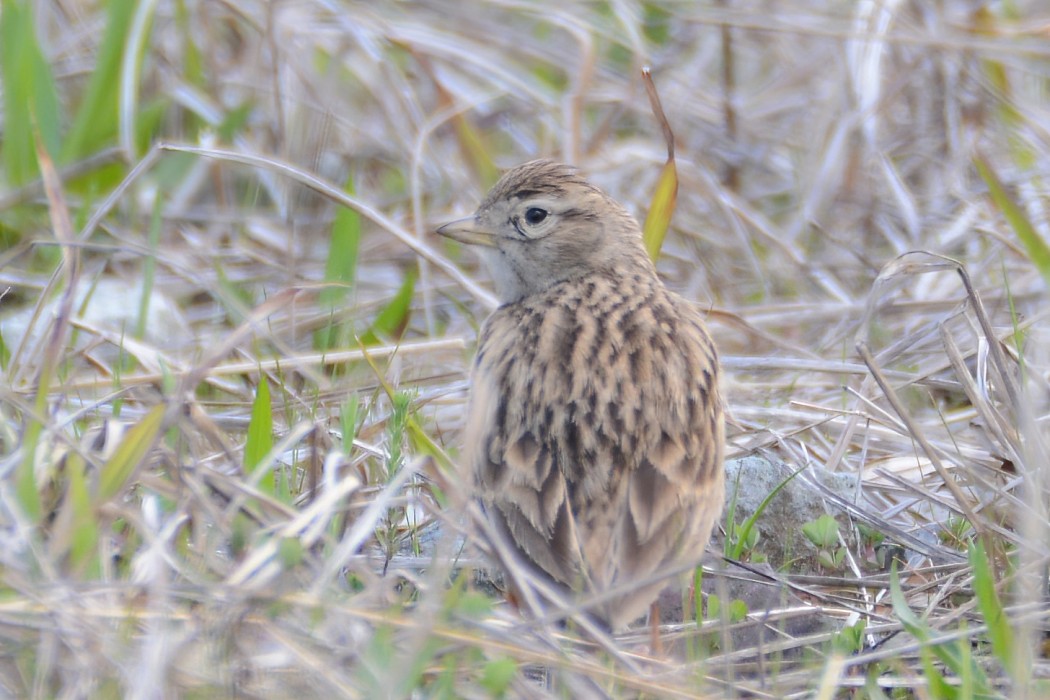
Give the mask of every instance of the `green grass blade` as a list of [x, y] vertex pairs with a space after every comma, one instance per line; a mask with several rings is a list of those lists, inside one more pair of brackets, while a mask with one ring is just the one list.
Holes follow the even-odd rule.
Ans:
[[468, 161], [472, 163], [480, 181], [486, 185], [493, 183], [498, 179], [500, 173], [489, 155], [492, 150], [487, 144], [482, 134], [463, 113], [455, 115], [452, 120], [461, 149]]
[[6, 371], [10, 360], [10, 351], [5, 342], [2, 333], [0, 333], [0, 371]]
[[137, 157], [136, 149], [137, 145], [136, 141], [139, 98], [139, 84], [148, 43], [152, 31], [153, 17], [159, 0], [139, 0], [134, 3], [126, 44], [128, 49], [121, 57], [119, 72], [118, 107], [118, 124], [119, 140], [126, 156], [133, 159]]
[[990, 562], [982, 542], [977, 541], [970, 543], [968, 555], [974, 578], [974, 589], [979, 609], [986, 625], [993, 651], [1005, 668], [1014, 675], [1021, 666], [1018, 662], [1017, 654], [1024, 652], [1015, 646], [1014, 634], [1000, 598], [995, 588], [995, 582]]
[[[327, 286], [320, 292], [320, 301], [327, 306], [334, 306], [345, 301], [355, 280], [362, 229], [361, 217], [358, 212], [347, 207], [339, 207], [336, 212], [332, 228], [324, 279], [326, 283], [340, 284], [345, 286]], [[344, 189], [347, 194], [354, 195], [354, 184], [352, 178], [347, 181]]]
[[134, 10], [135, 0], [110, 0], [108, 10], [105, 33], [100, 44], [96, 64], [61, 151], [61, 159], [65, 162], [79, 159], [100, 149], [114, 140], [118, 130], [118, 78], [129, 26]]
[[185, 0], [177, 0], [174, 9], [174, 14], [183, 49], [183, 76], [190, 84], [203, 88], [207, 88], [207, 80], [205, 70], [205, 60], [197, 43], [200, 38], [199, 32], [193, 22], [192, 16]]
[[[216, 129], [221, 141], [227, 143], [233, 140], [234, 136], [243, 131], [248, 124], [254, 110], [255, 106], [252, 101], [247, 100], [227, 112], [222, 121]], [[360, 216], [352, 210], [346, 210], [351, 212], [356, 216]], [[341, 207], [339, 211], [345, 210]], [[338, 211], [336, 218], [338, 222]]]
[[[31, 522], [36, 523], [41, 516], [42, 508], [40, 496], [36, 482], [36, 457], [43, 433], [43, 423], [35, 417], [30, 417], [27, 421], [23, 443], [25, 455], [18, 469], [15, 481], [15, 487], [16, 499], [24, 514]], [[46, 382], [38, 390], [37, 408], [46, 407]], [[45, 396], [43, 402], [38, 396]]]
[[[260, 379], [252, 406], [244, 452], [244, 465], [246, 473], [254, 471], [273, 447], [273, 425], [272, 410], [269, 387], [267, 378], [263, 375]], [[275, 491], [275, 484], [273, 479], [259, 479], [258, 483], [261, 490], [272, 495]]]
[[366, 333], [361, 336], [361, 344], [372, 345], [380, 343], [382, 338], [389, 338], [398, 339], [403, 333], [411, 314], [411, 305], [414, 295], [416, 276], [413, 272], [407, 273], [399, 290], [395, 296], [379, 313]]
[[675, 141], [673, 131], [665, 113], [649, 68], [645, 66], [642, 70], [642, 78], [654, 116], [661, 127], [667, 149], [667, 158], [656, 187], [643, 228], [643, 241], [650, 258], [655, 262], [658, 257], [676, 207], [678, 189], [679, 185], [675, 161]]
[[442, 446], [432, 439], [413, 417], [409, 417], [406, 426], [414, 453], [432, 456], [444, 471], [454, 471], [456, 467], [454, 462]]
[[[362, 232], [361, 218], [359, 213], [347, 207], [339, 207], [333, 222], [324, 278], [326, 285], [319, 293], [319, 306], [332, 312], [338, 307], [345, 304], [356, 277], [359, 249]], [[352, 336], [352, 329], [333, 322], [315, 333], [314, 344], [316, 349], [323, 350], [346, 345]], [[352, 178], [347, 181], [344, 189], [349, 194], [355, 193]]]
[[123, 489], [136, 469], [143, 461], [159, 435], [166, 409], [161, 403], [149, 411], [138, 424], [131, 428], [112, 456], [101, 468], [99, 486], [99, 502], [106, 502]]
[[145, 337], [146, 327], [149, 321], [149, 303], [154, 290], [156, 263], [156, 252], [159, 246], [162, 223], [162, 216], [164, 199], [159, 193], [155, 200], [148, 235], [149, 252], [143, 258], [142, 285], [135, 331], [135, 337], [140, 340]]
[[742, 554], [745, 544], [751, 531], [758, 519], [772, 500], [784, 487], [801, 473], [807, 467], [801, 467], [785, 479], [772, 490], [763, 500], [756, 510], [744, 523], [740, 529], [737, 541], [730, 553], [730, 558], [735, 560], [739, 559]]
[[0, 18], [0, 76], [2, 76], [4, 109], [2, 151], [4, 168], [9, 182], [15, 185], [23, 184], [37, 175], [38, 170], [34, 146], [34, 126], [47, 151], [51, 153], [59, 153], [59, 117], [61, 113], [55, 83], [49, 66], [37, 41], [31, 5], [13, 0], [5, 0]]
[[84, 474], [85, 465], [79, 455], [71, 454], [66, 466], [68, 477], [68, 499], [72, 514], [72, 521], [70, 531], [69, 564], [72, 571], [80, 571], [97, 556], [100, 534], [97, 510], [91, 496]]
[[1025, 247], [1030, 259], [1048, 283], [1050, 283], [1050, 246], [1043, 239], [1033, 225], [1022, 208], [1008, 193], [989, 163], [983, 157], [977, 156], [974, 161], [976, 168], [987, 186], [991, 197], [996, 206], [1002, 213]]
[[643, 239], [647, 252], [654, 262], [658, 257], [676, 207], [678, 188], [678, 180], [675, 162], [672, 156], [664, 165], [649, 207], [643, 230]]
[[911, 609], [904, 597], [900, 585], [896, 562], [891, 567], [890, 583], [891, 601], [895, 615], [909, 634], [921, 643], [920, 654], [931, 696], [937, 698], [957, 698], [957, 691], [946, 680], [934, 665], [929, 642], [931, 635], [928, 627]]
[[[931, 643], [932, 632], [929, 626], [911, 610], [904, 597], [900, 586], [896, 563], [891, 566], [890, 586], [891, 600], [895, 615], [909, 633], [922, 644], [920, 652], [927, 680], [930, 684], [931, 698], [954, 698], [961, 697], [990, 698], [998, 697], [992, 690], [988, 677], [970, 653], [968, 639], [960, 639], [950, 643]], [[959, 686], [950, 685], [933, 663], [934, 656], [950, 671], [965, 682]]]

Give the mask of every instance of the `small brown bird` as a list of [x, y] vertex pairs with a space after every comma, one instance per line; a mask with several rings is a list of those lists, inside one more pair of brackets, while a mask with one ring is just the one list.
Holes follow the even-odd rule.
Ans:
[[479, 246], [494, 279], [501, 306], [483, 323], [473, 372], [466, 433], [465, 459], [487, 516], [527, 564], [568, 590], [590, 595], [618, 591], [590, 612], [615, 631], [642, 615], [661, 590], [671, 569], [698, 562], [723, 504], [724, 423], [716, 350], [700, 315], [680, 297], [665, 288], [643, 246], [640, 227], [625, 209], [566, 165], [539, 159], [511, 169], [492, 188], [473, 216], [444, 225], [437, 232], [458, 241]]

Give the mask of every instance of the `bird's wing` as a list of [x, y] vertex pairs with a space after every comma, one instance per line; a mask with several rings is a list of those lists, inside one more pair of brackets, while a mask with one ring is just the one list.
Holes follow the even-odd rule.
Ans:
[[555, 580], [570, 586], [578, 579], [580, 555], [575, 522], [570, 506], [565, 475], [558, 467], [556, 449], [560, 436], [543, 426], [552, 392], [540, 390], [546, 370], [538, 365], [534, 343], [531, 350], [522, 344], [529, 342], [527, 326], [520, 316], [502, 309], [487, 320], [482, 330], [474, 369], [466, 430], [467, 459], [480, 499], [496, 525], [532, 561]]
[[592, 325], [593, 318], [572, 318], [571, 305], [529, 313], [528, 309], [503, 309], [489, 318], [482, 331], [474, 372], [467, 431], [474, 480], [488, 513], [526, 555], [555, 580], [577, 587], [587, 579], [594, 588], [605, 589], [625, 579], [649, 576], [684, 551], [700, 553], [721, 506], [722, 410], [717, 391], [718, 373], [714, 347], [697, 313], [661, 294], [602, 316], [603, 322], [627, 331], [612, 341], [613, 328]]
[[[643, 417], [639, 443], [635, 444], [627, 492], [628, 515], [624, 537], [625, 557], [631, 576], [639, 579], [657, 572], [663, 565], [687, 555], [699, 558], [724, 502], [723, 470], [724, 418], [718, 387], [719, 373], [715, 348], [698, 313], [679, 299], [668, 299], [675, 309], [672, 333], [655, 334], [652, 343], [654, 361], [648, 381], [641, 383], [637, 409]], [[653, 308], [659, 315], [660, 305]]]

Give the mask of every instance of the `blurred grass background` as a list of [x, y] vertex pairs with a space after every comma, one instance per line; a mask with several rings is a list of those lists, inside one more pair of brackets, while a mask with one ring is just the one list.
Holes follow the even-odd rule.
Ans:
[[[1050, 10], [1041, 2], [772, 2], [418, 3], [3, 0], [0, 24], [0, 693], [14, 697], [786, 697], [1050, 697], [1047, 606], [1050, 227], [1047, 223], [1050, 104]], [[597, 645], [573, 631], [523, 620], [475, 584], [470, 528], [457, 514], [465, 493], [454, 465], [476, 328], [494, 303], [474, 256], [431, 233], [438, 223], [470, 213], [500, 170], [539, 155], [572, 161], [643, 220], [668, 154], [640, 75], [649, 66], [676, 140], [677, 206], [658, 261], [667, 283], [706, 311], [725, 361], [731, 455], [856, 476], [859, 495], [842, 517], [806, 523], [812, 557], [777, 551], [729, 514], [724, 551], [746, 564], [767, 560], [803, 605], [782, 613], [820, 618], [823, 631], [800, 637], [773, 623], [764, 643], [734, 641], [733, 626], [754, 613], [738, 601], [695, 606], [699, 621], [665, 626], [674, 655], [648, 660], [645, 630]], [[898, 569], [877, 558], [891, 542], [901, 543]]]

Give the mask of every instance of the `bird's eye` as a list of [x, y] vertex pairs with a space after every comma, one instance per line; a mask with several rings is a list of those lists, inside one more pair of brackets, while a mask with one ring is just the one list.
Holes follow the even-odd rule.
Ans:
[[524, 218], [529, 225], [536, 225], [544, 221], [548, 215], [548, 211], [538, 207], [531, 207], [526, 210]]

